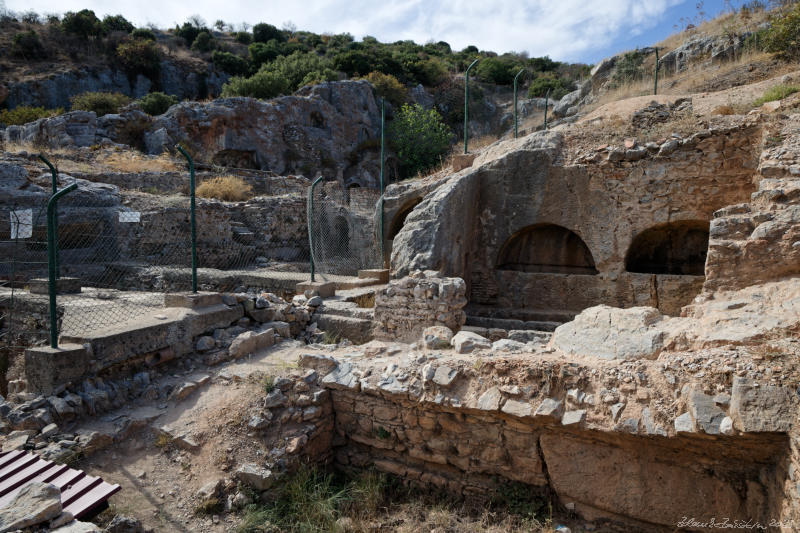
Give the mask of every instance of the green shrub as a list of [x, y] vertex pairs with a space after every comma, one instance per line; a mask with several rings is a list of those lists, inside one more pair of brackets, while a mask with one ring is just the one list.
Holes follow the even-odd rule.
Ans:
[[793, 59], [800, 58], [800, 3], [796, 3], [794, 6], [784, 12], [780, 12], [773, 17], [771, 21], [771, 27], [765, 32], [764, 47], [766, 51], [775, 53], [786, 59]]
[[252, 42], [252, 35], [248, 32], [244, 31], [240, 31], [235, 33], [234, 37], [237, 42], [241, 44], [248, 45]]
[[110, 33], [116, 31], [120, 31], [126, 33], [132, 32], [135, 28], [133, 24], [131, 23], [121, 15], [106, 15], [102, 22], [104, 33]]
[[93, 11], [88, 9], [84, 9], [78, 12], [67, 12], [64, 16], [61, 22], [61, 27], [65, 32], [74, 34], [85, 39], [91, 37], [97, 37], [104, 34], [104, 28], [102, 23], [97, 17]]
[[65, 111], [61, 108], [47, 110], [43, 107], [20, 106], [10, 110], [6, 109], [0, 110], [0, 123], [7, 125], [5, 126], [18, 125], [22, 125], [39, 119], [59, 115]]
[[162, 92], [152, 92], [142, 97], [139, 102], [143, 111], [148, 114], [154, 116], [163, 114], [173, 105], [177, 104], [178, 100], [175, 96], [166, 94]]
[[528, 98], [541, 97], [545, 97], [549, 88], [550, 91], [550, 98], [554, 100], [558, 100], [568, 93], [570, 92], [570, 87], [565, 84], [564, 80], [548, 75], [538, 77], [531, 82], [528, 91]]
[[208, 31], [201, 31], [197, 36], [191, 46], [191, 50], [202, 52], [208, 52], [212, 50], [216, 47], [216, 42], [212, 36]]
[[339, 75], [338, 72], [329, 68], [326, 68], [321, 71], [314, 71], [307, 73], [305, 77], [300, 81], [299, 87], [310, 85], [316, 85], [324, 82], [335, 81], [337, 80]]
[[201, 20], [193, 17], [192, 19], [175, 28], [174, 33], [179, 37], [183, 38], [188, 46], [191, 47], [201, 32], [207, 32], [210, 36], [210, 30], [204, 26]]
[[454, 136], [446, 126], [438, 112], [433, 109], [427, 110], [418, 104], [411, 106], [405, 103], [389, 126], [389, 135], [393, 146], [401, 162], [405, 175], [410, 176], [429, 168], [437, 163], [442, 155], [446, 153]]
[[27, 31], [15, 34], [12, 41], [12, 53], [16, 56], [26, 59], [38, 59], [46, 57], [46, 52], [37, 34], [34, 30]]
[[443, 82], [448, 76], [448, 72], [447, 68], [442, 61], [436, 58], [429, 58], [429, 59], [416, 62], [411, 67], [412, 72], [416, 80], [426, 86], [436, 86]]
[[627, 83], [641, 79], [645, 75], [642, 67], [644, 59], [644, 54], [639, 49], [625, 53], [621, 59], [617, 63], [612, 80], [617, 84]]
[[254, 41], [265, 43], [273, 39], [280, 41], [284, 41], [285, 39], [283, 34], [276, 26], [266, 23], [259, 23], [253, 26], [253, 30], [252, 32]]
[[26, 12], [21, 15], [21, 21], [28, 24], [41, 24], [41, 19], [39, 14], [32, 10]]
[[218, 50], [215, 50], [212, 54], [212, 62], [216, 68], [232, 75], [244, 75], [248, 73], [249, 68], [249, 64], [247, 60], [235, 54]]
[[785, 85], [777, 85], [767, 89], [761, 97], [754, 101], [753, 106], [760, 106], [767, 102], [782, 100], [790, 95], [800, 91], [800, 87]]
[[521, 67], [519, 63], [507, 58], [490, 57], [480, 61], [476, 67], [476, 74], [482, 81], [502, 85], [508, 85], [512, 83], [514, 77]]
[[243, 96], [264, 99], [272, 98], [288, 92], [289, 88], [287, 81], [283, 76], [276, 72], [265, 70], [261, 70], [254, 75], [248, 78], [242, 77], [234, 77], [227, 83], [223, 86], [222, 97]]
[[94, 111], [98, 117], [119, 112], [120, 108], [130, 103], [131, 99], [120, 93], [94, 92], [87, 92], [73, 96], [70, 100], [72, 110], [77, 110]]
[[131, 38], [138, 40], [145, 40], [156, 41], [156, 35], [151, 29], [147, 28], [135, 28], [131, 33]]
[[407, 94], [406, 88], [392, 75], [379, 72], [371, 72], [364, 78], [368, 81], [375, 87], [377, 94], [396, 106], [400, 106], [405, 102]]
[[314, 78], [321, 76], [328, 80], [332, 74], [330, 67], [330, 61], [312, 52], [305, 52], [297, 51], [288, 56], [279, 56], [274, 61], [262, 65], [259, 72], [269, 72], [274, 73], [286, 82], [287, 87], [283, 92], [293, 91], [302, 86], [308, 79], [311, 73]]
[[262, 65], [270, 62], [276, 59], [280, 54], [279, 42], [272, 40], [266, 43], [257, 42], [249, 45], [248, 50], [254, 70], [257, 70]]
[[157, 77], [160, 70], [161, 53], [159, 48], [154, 41], [146, 40], [135, 40], [129, 42], [123, 43], [118, 46], [116, 52], [120, 62], [128, 74], [133, 76], [141, 74], [153, 79]]

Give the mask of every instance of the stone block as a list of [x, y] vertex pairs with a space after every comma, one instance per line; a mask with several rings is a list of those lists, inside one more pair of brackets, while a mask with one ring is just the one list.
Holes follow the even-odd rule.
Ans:
[[58, 348], [40, 347], [29, 348], [25, 352], [25, 371], [29, 391], [35, 393], [46, 395], [51, 395], [59, 385], [77, 381], [89, 370], [90, 357], [83, 345], [73, 344], [62, 344]]
[[[61, 277], [56, 280], [56, 294], [74, 294], [81, 293], [81, 281], [79, 278], [69, 277]], [[32, 294], [40, 294], [45, 295], [49, 294], [49, 280], [46, 278], [37, 278], [29, 280], [29, 292]]]
[[474, 161], [476, 157], [476, 154], [455, 154], [452, 159], [452, 168], [453, 172], [457, 172], [464, 169], [472, 166]]
[[363, 270], [358, 270], [358, 279], [373, 279], [382, 283], [389, 283], [389, 269], [365, 269]]
[[164, 299], [165, 307], [195, 308], [208, 307], [222, 303], [222, 295], [218, 293], [206, 292], [190, 293], [192, 292], [184, 292], [182, 293], [171, 293], [165, 294]]
[[317, 291], [320, 297], [327, 298], [335, 296], [336, 286], [335, 282], [308, 281], [307, 281], [296, 284], [296, 294], [304, 294], [306, 290]]

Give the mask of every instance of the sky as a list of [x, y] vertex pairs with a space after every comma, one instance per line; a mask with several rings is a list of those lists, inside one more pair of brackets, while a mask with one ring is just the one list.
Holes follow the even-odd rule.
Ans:
[[[210, 24], [219, 19], [232, 24], [267, 22], [282, 28], [291, 22], [297, 29], [323, 33], [350, 33], [357, 39], [369, 34], [384, 42], [410, 39], [420, 43], [431, 41], [446, 41], [457, 51], [469, 45], [499, 53], [527, 51], [531, 57], [546, 56], [561, 61], [593, 63], [622, 51], [654, 44], [674, 32], [683, 19], [693, 20], [698, 16], [697, 0], [506, 0], [385, 0], [381, 2], [362, 0], [227, 0], [202, 0], [186, 1], [140, 0], [122, 3], [117, 0], [5, 0], [6, 8], [16, 12], [34, 10], [40, 13], [60, 13], [88, 8], [94, 10], [98, 16], [120, 13], [138, 26], [153, 24], [161, 28], [173, 27], [191, 15], [199, 15]], [[727, 2], [737, 6], [743, 1], [706, 0], [701, 8], [711, 16], [721, 13]]]

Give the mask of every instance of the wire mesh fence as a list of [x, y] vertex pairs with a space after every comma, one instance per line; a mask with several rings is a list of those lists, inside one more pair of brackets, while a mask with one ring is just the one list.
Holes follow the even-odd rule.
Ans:
[[358, 188], [345, 189], [333, 181], [320, 186], [312, 188], [310, 196], [309, 225], [313, 247], [312, 252], [315, 268], [323, 279], [328, 275], [357, 275], [359, 269], [381, 268], [382, 264], [379, 219], [380, 192], [376, 189]]
[[[57, 297], [57, 334], [80, 338], [106, 328], [124, 327], [127, 323], [164, 307], [164, 294], [191, 290], [190, 196], [183, 194], [162, 195], [121, 189], [117, 186], [73, 178], [61, 173], [58, 179], [59, 190], [75, 182], [78, 188], [60, 198], [57, 211], [59, 293]], [[309, 197], [299, 192], [257, 197], [245, 202], [227, 202], [198, 198], [196, 213], [199, 290], [246, 291], [256, 288], [292, 294], [295, 283], [309, 279], [311, 254], [309, 234], [315, 235], [314, 253], [318, 272], [322, 280], [356, 275], [358, 270], [381, 266], [378, 220], [379, 191], [370, 189], [344, 189], [333, 181], [317, 188], [312, 199], [316, 215], [310, 233], [307, 218]], [[48, 176], [44, 173], [10, 195], [0, 197], [0, 355], [0, 367], [31, 345], [45, 344], [50, 336], [48, 288], [47, 203], [52, 194]], [[76, 291], [62, 290], [66, 278], [75, 278]]]

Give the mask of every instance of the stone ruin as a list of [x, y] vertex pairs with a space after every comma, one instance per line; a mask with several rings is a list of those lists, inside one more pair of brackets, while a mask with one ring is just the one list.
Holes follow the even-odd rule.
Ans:
[[[607, 531], [699, 530], [712, 519], [757, 523], [776, 531], [793, 531], [800, 520], [800, 434], [797, 427], [800, 341], [800, 115], [769, 116], [757, 112], [746, 116], [711, 117], [694, 134], [576, 151], [569, 129], [560, 128], [490, 145], [468, 168], [386, 188], [384, 248], [393, 279], [375, 279], [350, 293], [343, 282], [334, 298], [309, 292], [284, 300], [261, 289], [175, 297], [162, 317], [140, 325], [138, 330], [109, 332], [101, 338], [64, 337], [72, 345], [57, 353], [31, 349], [26, 358], [26, 380], [19, 380], [1, 411], [5, 432], [33, 431], [23, 439], [42, 443], [41, 430], [53, 422], [70, 422], [118, 407], [133, 398], [183, 398], [208, 382], [215, 366], [252, 354], [281, 340], [300, 339], [299, 365], [262, 397], [246, 422], [253, 435], [280, 435], [284, 443], [265, 464], [241, 464], [233, 476], [266, 491], [281, 472], [309, 459], [347, 469], [377, 468], [413, 483], [437, 487], [465, 498], [486, 497], [504, 484], [519, 483], [552, 503], [556, 511]], [[184, 358], [203, 370], [181, 382], [161, 386], [155, 367]], [[346, 341], [334, 347], [320, 343], [324, 333]], [[65, 451], [55, 442], [43, 447], [52, 458]], [[280, 208], [260, 199], [261, 217]], [[226, 484], [216, 484], [205, 492], [221, 498]], [[124, 426], [113, 439], [125, 438], [132, 427]], [[193, 449], [191, 436], [175, 435]]]

